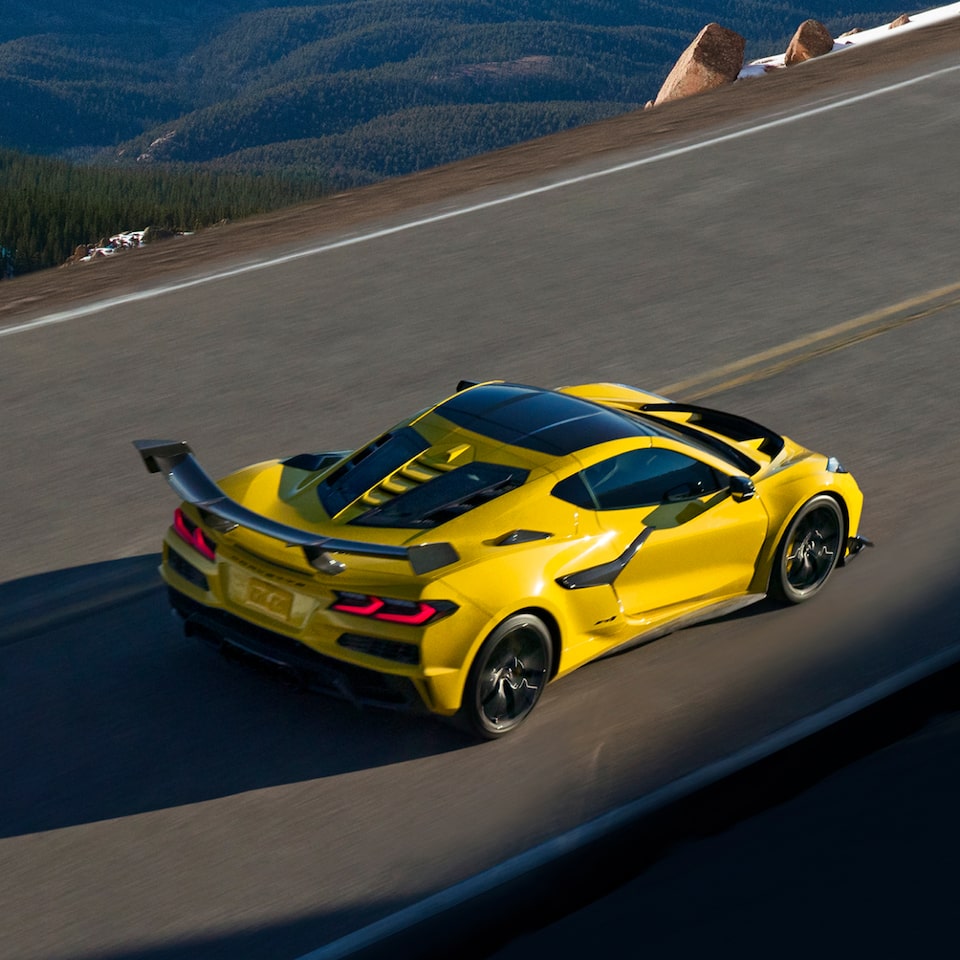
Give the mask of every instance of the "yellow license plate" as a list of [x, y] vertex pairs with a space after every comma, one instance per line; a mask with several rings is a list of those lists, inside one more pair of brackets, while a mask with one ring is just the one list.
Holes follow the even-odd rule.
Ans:
[[276, 618], [283, 620], [289, 620], [292, 609], [293, 599], [292, 593], [260, 580], [251, 579], [247, 585], [246, 603]]

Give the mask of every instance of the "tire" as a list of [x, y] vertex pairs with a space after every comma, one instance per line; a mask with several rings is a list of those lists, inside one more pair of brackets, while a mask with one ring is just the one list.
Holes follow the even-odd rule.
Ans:
[[543, 621], [533, 614], [521, 613], [507, 618], [494, 629], [479, 650], [469, 672], [458, 717], [461, 726], [473, 735], [489, 740], [495, 739], [513, 730], [527, 718], [538, 701], [551, 675], [553, 655], [550, 633]]
[[792, 520], [777, 549], [771, 574], [770, 595], [781, 602], [795, 604], [808, 600], [821, 590], [842, 556], [845, 536], [845, 519], [840, 504], [833, 497], [824, 494], [813, 497], [800, 508]]

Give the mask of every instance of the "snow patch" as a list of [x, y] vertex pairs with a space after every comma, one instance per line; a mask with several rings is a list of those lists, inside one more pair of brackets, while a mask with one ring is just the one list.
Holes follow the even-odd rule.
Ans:
[[[846, 33], [835, 39], [833, 53], [852, 47], [879, 41], [902, 32], [937, 23], [960, 16], [960, 2], [930, 9], [909, 15], [906, 21], [894, 26], [895, 21], [870, 29]], [[737, 79], [745, 79], [759, 76], [785, 68], [784, 53], [752, 61], [743, 67]]]

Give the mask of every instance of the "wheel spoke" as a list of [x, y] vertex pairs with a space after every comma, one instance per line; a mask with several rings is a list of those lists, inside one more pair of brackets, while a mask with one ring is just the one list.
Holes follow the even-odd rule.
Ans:
[[538, 695], [539, 685], [532, 685], [525, 676], [518, 684], [509, 686], [509, 696], [508, 698], [511, 702], [511, 715], [515, 716], [529, 709], [535, 701]]
[[508, 711], [508, 699], [505, 680], [501, 678], [495, 682], [486, 698], [482, 699], [481, 703], [484, 714], [493, 722], [498, 722]]

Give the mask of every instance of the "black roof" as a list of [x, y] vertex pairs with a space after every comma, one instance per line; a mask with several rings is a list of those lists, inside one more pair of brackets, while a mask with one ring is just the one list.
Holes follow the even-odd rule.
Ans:
[[437, 407], [434, 412], [457, 425], [499, 441], [545, 453], [561, 456], [607, 441], [662, 433], [656, 427], [639, 419], [574, 396], [523, 385], [499, 383], [480, 385], [464, 390]]

